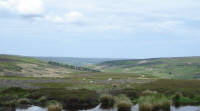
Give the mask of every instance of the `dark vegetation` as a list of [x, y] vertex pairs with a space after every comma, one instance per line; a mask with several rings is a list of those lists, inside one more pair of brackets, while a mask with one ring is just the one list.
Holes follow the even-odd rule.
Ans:
[[65, 109], [86, 109], [94, 107], [100, 103], [102, 103], [103, 107], [106, 108], [112, 107], [116, 102], [116, 105], [119, 109], [129, 111], [132, 104], [139, 103], [141, 111], [154, 111], [154, 109], [160, 109], [167, 110], [171, 102], [178, 107], [184, 105], [200, 105], [200, 96], [199, 89], [200, 81], [196, 80], [158, 80], [151, 83], [142, 84], [136, 85], [132, 85], [135, 86], [131, 88], [117, 89], [110, 89], [108, 93], [112, 95], [105, 95], [99, 96], [105, 92], [97, 92], [96, 90], [80, 89], [53, 88], [26, 89], [18, 88], [1, 88], [0, 95], [0, 105], [7, 107], [19, 107], [25, 105], [31, 105], [44, 106], [49, 105], [49, 103], [53, 101], [57, 101], [58, 103], [51, 105], [51, 108], [56, 107], [61, 107], [61, 106]]
[[86, 90], [87, 89], [74, 90], [56, 89], [38, 89], [33, 91], [31, 96], [29, 97], [32, 99], [40, 99], [42, 97], [46, 97], [48, 101], [50, 100], [54, 100], [59, 101], [62, 105], [64, 109], [81, 109], [90, 108], [96, 106], [98, 103], [98, 97], [99, 97], [96, 91]]
[[98, 95], [95, 91], [85, 90], [87, 89], [74, 90], [56, 89], [40, 89], [32, 90], [17, 88], [7, 88], [9, 89], [2, 90], [0, 93], [0, 106], [11, 107], [19, 107], [25, 105], [34, 105], [45, 106], [49, 104], [51, 102], [52, 104], [52, 101], [59, 101], [59, 102], [63, 107], [65, 109], [85, 109], [94, 107], [99, 104], [98, 99]]

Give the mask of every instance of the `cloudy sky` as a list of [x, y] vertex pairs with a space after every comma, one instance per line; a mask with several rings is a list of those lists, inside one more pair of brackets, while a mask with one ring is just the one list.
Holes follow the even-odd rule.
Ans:
[[7, 54], [13, 54], [31, 56], [54, 56], [79, 57], [128, 58], [139, 58], [162, 57], [187, 56], [200, 56], [200, 0], [0, 0], [0, 53]]

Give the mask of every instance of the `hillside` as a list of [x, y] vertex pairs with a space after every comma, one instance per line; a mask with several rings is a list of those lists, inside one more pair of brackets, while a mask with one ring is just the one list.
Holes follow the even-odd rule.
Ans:
[[41, 61], [33, 58], [21, 56], [7, 55], [0, 55], [0, 75], [11, 76], [18, 76], [35, 77], [62, 77], [66, 76], [67, 73], [77, 72], [77, 70], [75, 70], [72, 68], [65, 67], [53, 65], [46, 62]]
[[108, 72], [129, 73], [134, 73], [144, 75], [152, 75], [161, 78], [178, 78], [185, 79], [200, 78], [200, 57], [178, 57], [174, 58], [160, 58], [144, 59], [124, 60], [109, 61], [103, 62], [92, 67], [99, 70], [100, 70], [104, 72]]
[[93, 64], [97, 64], [105, 61], [118, 60], [120, 59], [103, 58], [83, 58], [67, 57], [32, 57], [43, 61], [49, 62], [50, 61], [61, 63], [64, 64], [68, 64], [78, 66], [84, 66]]

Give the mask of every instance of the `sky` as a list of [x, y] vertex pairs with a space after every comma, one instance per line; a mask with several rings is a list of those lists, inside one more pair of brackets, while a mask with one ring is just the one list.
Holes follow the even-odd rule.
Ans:
[[71, 57], [86, 57], [109, 58], [144, 58], [167, 57], [194, 56], [200, 56], [200, 0], [0, 0], [0, 54], [10, 54], [30, 56], [48, 56]]

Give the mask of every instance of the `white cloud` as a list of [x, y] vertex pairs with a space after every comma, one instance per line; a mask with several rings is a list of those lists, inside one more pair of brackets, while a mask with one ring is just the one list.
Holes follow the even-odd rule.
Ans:
[[57, 16], [52, 16], [48, 15], [44, 17], [44, 19], [52, 22], [59, 23], [64, 23], [66, 21], [60, 16], [55, 15]]
[[154, 32], [172, 32], [176, 30], [181, 26], [185, 24], [184, 23], [183, 21], [156, 21], [154, 22], [144, 22], [140, 24], [138, 24], [140, 28], [141, 27], [143, 29], [144, 29]]
[[55, 17], [55, 22], [64, 22], [64, 19], [62, 17], [58, 16]]
[[[116, 4], [112, 4], [117, 1], [116, 0], [108, 0], [110, 1], [102, 0], [99, 1], [83, 0], [25, 0], [0, 0], [0, 8], [8, 9], [15, 13], [22, 15], [35, 15], [42, 14], [42, 16], [38, 16], [37, 20], [42, 24], [48, 24], [55, 23], [63, 26], [62, 30], [68, 30], [72, 31], [76, 29], [75, 31], [90, 32], [103, 32], [107, 31], [109, 32], [134, 33], [141, 33], [139, 34], [148, 33], [163, 33], [165, 34], [170, 32], [180, 34], [189, 30], [195, 30], [199, 29], [199, 24], [196, 22], [199, 22], [200, 18], [199, 14], [200, 0], [167, 0], [163, 1], [147, 0], [124, 0], [126, 1], [117, 0], [120, 3]], [[45, 12], [43, 12], [45, 4]]]
[[52, 14], [51, 15], [47, 15], [43, 18], [46, 20], [57, 23], [80, 23], [81, 22], [83, 18], [83, 14], [77, 11], [73, 11], [69, 12], [60, 16]]
[[83, 14], [77, 11], [72, 11], [66, 14], [65, 15], [66, 18], [68, 22], [69, 22], [73, 23], [78, 22], [82, 19], [83, 15]]
[[3, 8], [4, 8], [12, 12], [16, 13], [20, 15], [39, 15], [43, 12], [44, 8], [43, 1], [41, 0], [0, 0], [0, 7]]

